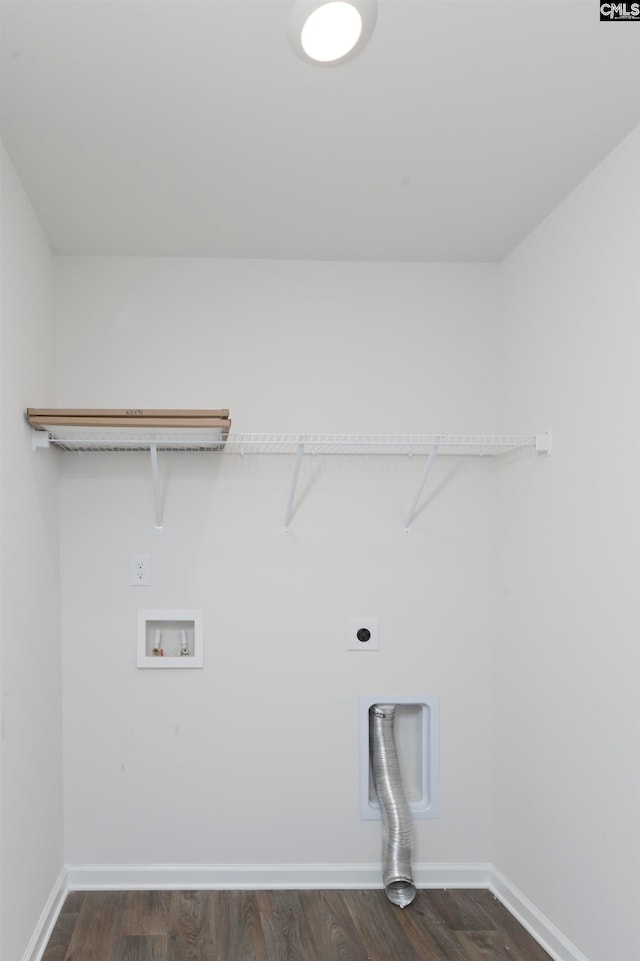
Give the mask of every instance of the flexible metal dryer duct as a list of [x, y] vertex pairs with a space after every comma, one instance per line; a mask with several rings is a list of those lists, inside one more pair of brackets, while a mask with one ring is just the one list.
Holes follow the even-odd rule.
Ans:
[[383, 822], [382, 843], [382, 863], [384, 888], [390, 901], [403, 908], [413, 902], [416, 892], [411, 869], [411, 853], [413, 837], [412, 821], [401, 778], [394, 733], [396, 704], [375, 704], [370, 709], [370, 756], [373, 780], [381, 808]]

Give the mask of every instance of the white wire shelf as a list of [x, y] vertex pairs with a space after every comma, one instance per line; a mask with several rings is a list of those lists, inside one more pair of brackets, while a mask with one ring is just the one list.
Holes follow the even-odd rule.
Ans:
[[64, 451], [75, 452], [98, 452], [149, 451], [153, 446], [159, 451], [181, 451], [196, 452], [219, 451], [237, 454], [296, 454], [302, 444], [306, 454], [377, 455], [428, 455], [436, 448], [439, 456], [495, 456], [522, 448], [549, 453], [549, 435], [425, 434], [319, 434], [247, 433], [225, 434], [218, 428], [182, 428], [173, 430], [141, 428], [95, 428], [49, 425], [46, 430], [34, 430], [34, 447], [54, 446]]
[[219, 428], [188, 428], [170, 429], [125, 427], [111, 428], [97, 428], [69, 426], [48, 425], [47, 429], [33, 429], [33, 447], [44, 447], [53, 446], [65, 452], [99, 452], [150, 451], [153, 447], [162, 451], [182, 451], [195, 452], [218, 451], [224, 446], [226, 434]]
[[460, 456], [494, 456], [521, 448], [526, 448], [547, 453], [548, 435], [401, 434], [229, 434], [225, 444], [225, 452], [242, 454], [259, 453], [265, 454], [274, 453], [296, 454], [302, 444], [306, 454], [381, 455], [427, 455], [437, 448], [439, 455]]
[[95, 427], [46, 424], [46, 428], [32, 428], [33, 448], [54, 446], [64, 451], [75, 452], [150, 451], [157, 533], [162, 533], [162, 501], [160, 493], [158, 462], [158, 451], [219, 452], [225, 454], [295, 454], [289, 493], [284, 518], [284, 533], [288, 534], [302, 461], [305, 455], [422, 455], [426, 457], [415, 496], [405, 516], [405, 533], [409, 533], [426, 482], [437, 456], [495, 457], [519, 450], [551, 454], [551, 433], [534, 435], [440, 434], [321, 434], [247, 433], [227, 434], [224, 429], [212, 427], [151, 428], [147, 427]]

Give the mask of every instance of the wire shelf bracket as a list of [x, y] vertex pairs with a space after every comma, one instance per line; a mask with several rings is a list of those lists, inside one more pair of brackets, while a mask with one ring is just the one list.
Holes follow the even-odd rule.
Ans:
[[152, 443], [150, 447], [151, 470], [154, 493], [155, 521], [155, 530], [156, 534], [162, 534], [163, 530], [163, 522], [161, 496], [159, 482], [158, 460], [157, 445]]
[[411, 506], [406, 516], [405, 523], [405, 534], [409, 534], [411, 524], [414, 518], [416, 509], [429, 475], [435, 462], [438, 451], [438, 445], [435, 445], [428, 456], [420, 482], [415, 496]]
[[297, 447], [289, 495], [286, 508], [284, 521], [283, 532], [286, 536], [289, 534], [289, 527], [293, 511], [294, 502], [305, 446], [303, 439], [301, 438]]

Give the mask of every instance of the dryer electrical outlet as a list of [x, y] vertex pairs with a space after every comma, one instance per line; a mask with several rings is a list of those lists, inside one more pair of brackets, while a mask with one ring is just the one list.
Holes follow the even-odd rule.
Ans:
[[379, 648], [379, 624], [378, 619], [372, 618], [351, 618], [348, 620], [347, 633], [347, 650], [352, 651], [377, 651]]

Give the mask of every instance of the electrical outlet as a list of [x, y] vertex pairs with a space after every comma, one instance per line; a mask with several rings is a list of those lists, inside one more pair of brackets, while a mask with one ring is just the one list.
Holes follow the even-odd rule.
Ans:
[[132, 554], [131, 559], [130, 582], [132, 586], [151, 586], [151, 566], [149, 554]]
[[379, 648], [379, 642], [378, 619], [366, 618], [352, 618], [348, 620], [347, 631], [347, 650], [354, 651], [372, 650], [377, 651]]

